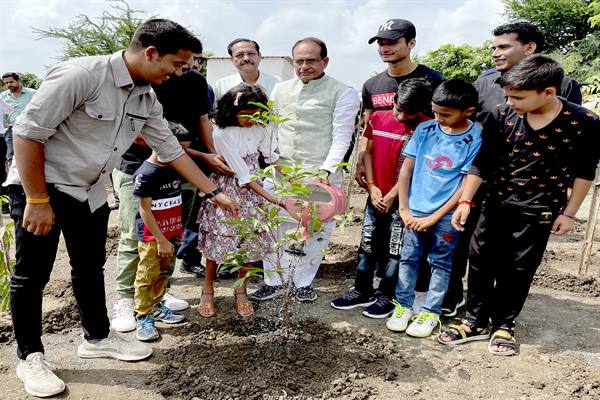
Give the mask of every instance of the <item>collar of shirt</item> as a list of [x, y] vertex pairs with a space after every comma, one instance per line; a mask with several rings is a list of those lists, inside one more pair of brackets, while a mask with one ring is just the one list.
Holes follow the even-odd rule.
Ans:
[[122, 50], [112, 54], [109, 61], [112, 70], [114, 82], [117, 88], [121, 88], [133, 85], [136, 87], [138, 93], [142, 94], [150, 92], [151, 88], [149, 83], [138, 84], [134, 83], [130, 73], [128, 69], [123, 56], [124, 54], [124, 50]]

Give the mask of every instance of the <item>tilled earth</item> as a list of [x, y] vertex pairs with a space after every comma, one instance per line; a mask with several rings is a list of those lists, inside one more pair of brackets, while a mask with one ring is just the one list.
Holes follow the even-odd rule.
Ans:
[[[279, 300], [257, 304], [255, 316], [243, 320], [233, 312], [232, 281], [219, 282], [216, 290], [217, 316], [209, 321], [201, 318], [194, 309], [198, 302], [200, 280], [177, 272], [173, 280], [173, 293], [188, 300], [193, 307], [185, 312], [189, 322], [176, 326], [158, 325], [163, 337], [153, 344], [156, 353], [146, 362], [126, 363], [111, 360], [81, 360], [74, 353], [80, 339], [79, 319], [70, 288], [68, 260], [63, 252], [59, 255], [52, 279], [45, 292], [44, 337], [49, 361], [55, 365], [57, 374], [67, 382], [68, 390], [59, 399], [191, 399], [263, 399], [429, 399], [600, 399], [600, 324], [598, 311], [600, 304], [600, 243], [595, 243], [589, 276], [581, 277], [576, 274], [585, 215], [581, 214], [575, 231], [563, 238], [553, 237], [517, 326], [520, 354], [514, 357], [498, 357], [488, 354], [485, 342], [453, 347], [438, 345], [433, 337], [420, 340], [387, 331], [383, 320], [366, 319], [358, 310], [340, 311], [330, 308], [329, 302], [352, 286], [361, 220], [359, 211], [344, 233], [338, 231], [315, 283], [320, 298], [312, 305], [291, 304], [291, 317], [287, 337]], [[0, 399], [29, 399], [15, 375], [15, 345], [8, 315], [0, 316], [0, 379], [4, 384]], [[114, 301], [116, 230], [111, 228], [107, 247], [109, 258], [106, 271], [108, 305]], [[358, 211], [365, 197], [357, 196], [353, 202]]]

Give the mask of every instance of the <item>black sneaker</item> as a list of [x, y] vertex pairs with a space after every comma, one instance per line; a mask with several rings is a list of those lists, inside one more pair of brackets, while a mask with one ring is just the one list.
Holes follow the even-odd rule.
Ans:
[[362, 312], [363, 315], [370, 318], [381, 319], [386, 318], [392, 314], [396, 306], [385, 296], [379, 296], [373, 304], [366, 308]]
[[458, 310], [463, 307], [465, 306], [466, 302], [464, 298], [459, 302], [459, 303], [453, 306], [449, 306], [445, 305], [442, 306], [442, 316], [445, 317], [449, 318], [454, 317], [458, 314]]
[[364, 307], [372, 305], [376, 300], [373, 296], [369, 296], [363, 295], [357, 291], [352, 288], [345, 294], [341, 297], [335, 299], [330, 303], [331, 307], [341, 310], [347, 310], [352, 309], [358, 307]]
[[251, 300], [263, 301], [272, 299], [280, 297], [283, 295], [283, 287], [279, 285], [275, 286], [264, 285], [253, 293], [248, 296]]
[[317, 295], [311, 285], [305, 287], [299, 288], [296, 289], [294, 295], [296, 301], [304, 303], [308, 303], [313, 302], [317, 300]]
[[189, 274], [193, 274], [197, 276], [199, 278], [204, 278], [205, 276], [205, 267], [201, 265], [196, 265], [192, 263], [182, 260], [180, 270], [181, 272]]

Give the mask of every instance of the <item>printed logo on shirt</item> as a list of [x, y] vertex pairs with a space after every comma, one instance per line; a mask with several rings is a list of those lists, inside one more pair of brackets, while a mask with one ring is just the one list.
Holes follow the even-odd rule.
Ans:
[[169, 209], [174, 207], [179, 206], [182, 204], [182, 200], [181, 195], [162, 199], [153, 199], [152, 202], [151, 208], [153, 211], [158, 210], [162, 210]]
[[449, 157], [441, 155], [433, 156], [426, 155], [428, 168], [432, 170], [445, 169], [451, 169], [453, 166], [453, 161]]
[[393, 106], [394, 104], [394, 98], [395, 94], [396, 93], [392, 92], [390, 93], [386, 93], [372, 94], [371, 98], [374, 108], [380, 107]]

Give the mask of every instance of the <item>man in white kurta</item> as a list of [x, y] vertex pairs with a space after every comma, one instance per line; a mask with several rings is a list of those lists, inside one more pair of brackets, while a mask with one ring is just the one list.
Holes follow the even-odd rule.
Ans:
[[[355, 90], [323, 73], [328, 64], [327, 49], [324, 42], [316, 38], [306, 38], [297, 42], [291, 50], [297, 78], [276, 84], [271, 96], [277, 107], [285, 108], [285, 114], [289, 113], [294, 116], [278, 127], [280, 163], [302, 162], [303, 168], [318, 169], [327, 171], [329, 183], [341, 186], [343, 182], [342, 169], [335, 166], [341, 162], [350, 145], [354, 129], [354, 123], [359, 107], [359, 97]], [[294, 266], [292, 270], [284, 272], [284, 279], [288, 280], [287, 272], [292, 274], [289, 283], [293, 285], [296, 300], [302, 302], [311, 302], [316, 300], [317, 296], [312, 286], [313, 281], [324, 255], [323, 251], [329, 244], [335, 225], [335, 220], [325, 224], [321, 232], [312, 236], [303, 247], [304, 255], [293, 255], [284, 251], [281, 267], [287, 269], [291, 262]], [[266, 300], [281, 296], [282, 292], [281, 282], [279, 274], [266, 272], [274, 270], [276, 266], [271, 256], [264, 261], [265, 271], [265, 285], [251, 296], [254, 300]], [[298, 225], [290, 222], [281, 227], [282, 232], [293, 229]], [[267, 190], [272, 183], [267, 181], [263, 184]]]
[[259, 45], [256, 41], [249, 39], [239, 38], [234, 40], [228, 45], [227, 50], [231, 58], [232, 63], [238, 71], [237, 73], [223, 77], [216, 81], [214, 85], [215, 108], [217, 102], [227, 91], [241, 83], [254, 86], [258, 86], [268, 96], [279, 79], [275, 76], [266, 73], [259, 70], [259, 66], [262, 58]]

